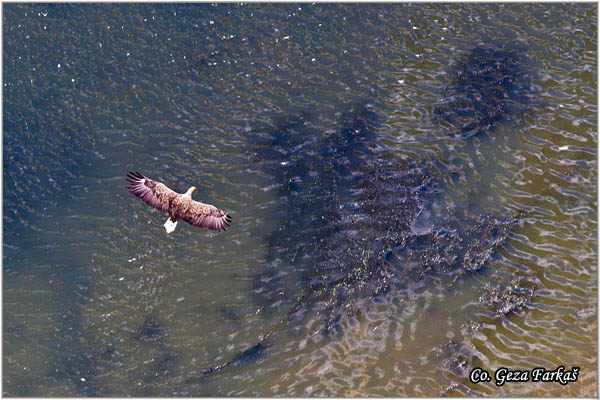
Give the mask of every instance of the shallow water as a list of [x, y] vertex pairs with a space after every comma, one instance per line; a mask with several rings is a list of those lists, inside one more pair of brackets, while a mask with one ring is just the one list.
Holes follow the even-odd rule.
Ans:
[[[7, 396], [227, 396], [437, 396], [441, 395], [540, 396], [597, 396], [597, 14], [593, 4], [404, 4], [84, 5], [4, 4], [3, 227], [3, 394]], [[385, 162], [395, 168], [380, 168], [393, 180], [393, 169], [426, 167], [437, 182], [432, 192], [419, 192], [423, 213], [409, 218], [416, 237], [446, 228], [446, 215], [521, 216], [505, 238], [492, 247], [482, 267], [465, 274], [433, 270], [415, 278], [406, 268], [404, 248], [398, 247], [395, 277], [382, 295], [351, 291], [330, 332], [323, 329], [336, 275], [355, 256], [369, 261], [382, 229], [364, 206], [387, 175], [368, 172]], [[226, 233], [203, 232], [181, 223], [169, 237], [161, 226], [166, 218], [124, 190], [128, 170], [137, 170], [182, 192], [192, 185], [199, 187], [194, 197], [233, 213], [233, 224]], [[565, 386], [555, 383], [471, 384], [467, 373], [474, 368], [553, 369], [580, 366], [579, 380]], [[488, 101], [495, 94], [461, 82], [460, 74], [487, 65], [477, 54], [491, 57], [497, 49], [516, 63], [502, 73], [514, 78], [501, 104]], [[206, 377], [202, 372], [252, 348], [245, 360]], [[360, 140], [347, 144], [347, 120], [362, 121]], [[505, 311], [493, 302], [504, 293], [523, 302]], [[313, 293], [306, 282], [322, 277], [327, 281]], [[254, 347], [270, 331], [263, 348]], [[401, 217], [386, 218], [386, 228]], [[347, 145], [343, 158], [333, 154]]]

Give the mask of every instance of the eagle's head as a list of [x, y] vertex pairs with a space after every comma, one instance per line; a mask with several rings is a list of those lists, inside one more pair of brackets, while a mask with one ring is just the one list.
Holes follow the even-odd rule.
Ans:
[[191, 197], [192, 193], [197, 189], [195, 186], [193, 186], [189, 188], [185, 194], [186, 195], [190, 197]]

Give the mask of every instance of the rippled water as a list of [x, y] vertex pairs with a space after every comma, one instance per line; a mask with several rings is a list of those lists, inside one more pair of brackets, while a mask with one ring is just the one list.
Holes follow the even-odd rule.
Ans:
[[[260, 396], [437, 396], [441, 395], [544, 396], [597, 396], [597, 16], [594, 4], [574, 4], [360, 4], [30, 5], [4, 4], [3, 147], [3, 394], [9, 396], [178, 396], [235, 395]], [[231, 212], [235, 220], [228, 232], [216, 234], [181, 225], [168, 237], [161, 226], [166, 218], [126, 192], [124, 175], [135, 169], [180, 191], [197, 185], [196, 198]], [[553, 369], [580, 366], [579, 380], [565, 386], [555, 383], [472, 384], [467, 375], [473, 368]], [[485, 81], [505, 78], [501, 95], [489, 89]], [[446, 254], [462, 260], [454, 269], [442, 263]], [[204, 376], [203, 371], [231, 361], [223, 370]], [[444, 246], [460, 242], [462, 250], [443, 252]]]

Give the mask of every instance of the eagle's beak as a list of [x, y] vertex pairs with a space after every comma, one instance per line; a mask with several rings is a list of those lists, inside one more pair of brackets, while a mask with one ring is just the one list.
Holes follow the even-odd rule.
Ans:
[[197, 188], [194, 186], [191, 187], [192, 192], [196, 191]]

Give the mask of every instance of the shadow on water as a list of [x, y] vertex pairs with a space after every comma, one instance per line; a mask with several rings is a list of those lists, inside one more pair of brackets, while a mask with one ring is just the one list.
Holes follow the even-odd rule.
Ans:
[[[309, 314], [324, 316], [320, 335], [324, 338], [341, 330], [341, 318], [351, 318], [356, 310], [367, 310], [372, 302], [385, 303], [406, 292], [417, 291], [425, 285], [436, 284], [449, 291], [461, 277], [483, 271], [486, 263], [507, 238], [514, 227], [521, 223], [523, 215], [508, 217], [472, 214], [467, 210], [443, 204], [444, 177], [452, 179], [457, 171], [440, 169], [437, 162], [422, 160], [386, 161], [386, 153], [374, 150], [378, 118], [372, 105], [362, 103], [352, 107], [340, 118], [338, 130], [328, 136], [318, 132], [312, 127], [307, 114], [281, 119], [272, 130], [263, 130], [250, 138], [260, 167], [278, 182], [279, 195], [286, 218], [269, 239], [270, 269], [255, 278], [255, 292], [261, 293], [263, 309], [268, 310], [270, 304], [278, 304], [286, 286], [285, 277], [278, 273], [277, 266], [289, 266], [299, 278], [300, 291], [290, 311], [255, 345], [237, 354], [231, 361], [204, 370], [203, 375], [210, 375], [226, 367], [241, 366], [256, 360], [266, 353], [269, 337], [291, 320], [300, 320]], [[492, 47], [478, 47], [460, 64], [456, 86], [449, 87], [449, 100], [435, 110], [439, 117], [456, 128], [462, 139], [483, 131], [491, 132], [509, 113], [526, 104], [531, 84], [527, 75], [520, 66], [518, 53]], [[502, 316], [521, 309], [530, 301], [539, 282], [522, 282], [520, 288], [508, 279], [503, 283], [485, 286], [488, 292], [479, 301]], [[465, 370], [464, 365], [472, 356], [466, 353], [457, 359], [447, 359], [448, 365], [460, 364], [459, 372]]]

